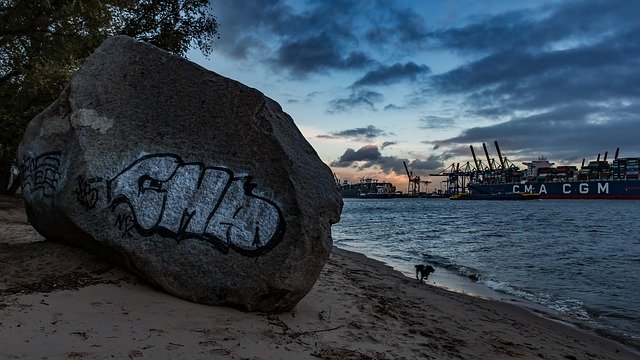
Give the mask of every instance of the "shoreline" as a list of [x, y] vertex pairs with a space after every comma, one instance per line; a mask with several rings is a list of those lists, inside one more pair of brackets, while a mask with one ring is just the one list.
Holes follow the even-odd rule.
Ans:
[[564, 358], [637, 359], [640, 354], [631, 347], [543, 316], [516, 303], [485, 299], [453, 292], [417, 281], [381, 262], [361, 254], [335, 247], [314, 288], [292, 311], [279, 314], [246, 313], [228, 308], [195, 304], [158, 291], [122, 269], [110, 265], [81, 249], [45, 240], [30, 227], [18, 202], [0, 198], [0, 358], [37, 358], [124, 358], [128, 357], [169, 358], [184, 356], [195, 358], [222, 356], [232, 358], [345, 358], [350, 359], [401, 358], [505, 358], [509, 357]]
[[[640, 340], [613, 331], [595, 322], [589, 322], [565, 315], [554, 309], [521, 297], [491, 288], [481, 281], [475, 281], [466, 276], [436, 265], [432, 264], [437, 270], [433, 273], [424, 282], [432, 286], [448, 291], [481, 299], [509, 303], [521, 307], [542, 317], [616, 342], [629, 347], [640, 354]], [[334, 247], [347, 251], [361, 254], [373, 260], [378, 261], [409, 278], [415, 280], [415, 275], [410, 268], [399, 262], [393, 262], [383, 258], [360, 252], [350, 247], [343, 247], [334, 245]]]

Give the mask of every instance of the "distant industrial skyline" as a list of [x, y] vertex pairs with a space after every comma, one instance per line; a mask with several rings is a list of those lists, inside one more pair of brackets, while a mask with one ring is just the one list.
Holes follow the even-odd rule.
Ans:
[[468, 145], [474, 145], [478, 156], [485, 157], [480, 144], [485, 141], [492, 155], [497, 158], [492, 142], [498, 139], [503, 154], [516, 164], [543, 155], [554, 162], [579, 164], [583, 158], [592, 159], [608, 150], [611, 157], [618, 146], [622, 156], [640, 156], [640, 1], [440, 1], [418, 2], [388, 1], [228, 1], [215, 1], [212, 9], [220, 24], [220, 37], [209, 60], [192, 51], [189, 58], [218, 73], [256, 88], [280, 103], [321, 157], [341, 179], [356, 181], [364, 176], [394, 182], [400, 190], [406, 190], [406, 177], [402, 161], [423, 178], [455, 162], [472, 160]]

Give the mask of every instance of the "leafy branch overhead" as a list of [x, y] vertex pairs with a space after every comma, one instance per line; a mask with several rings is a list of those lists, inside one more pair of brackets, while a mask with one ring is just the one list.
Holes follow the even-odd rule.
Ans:
[[56, 99], [70, 78], [86, 57], [92, 53], [106, 37], [119, 34], [127, 35], [152, 44], [183, 57], [191, 49], [197, 48], [206, 55], [212, 52], [214, 40], [218, 38], [218, 25], [208, 0], [44, 0], [40, 1], [22, 0], [0, 0], [0, 130], [0, 193], [5, 191], [9, 168], [22, 134], [28, 122]]

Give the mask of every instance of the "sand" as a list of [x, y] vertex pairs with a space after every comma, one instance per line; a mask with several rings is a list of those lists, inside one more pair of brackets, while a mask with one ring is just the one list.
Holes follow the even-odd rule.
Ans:
[[0, 196], [0, 358], [55, 359], [131, 359], [136, 358], [159, 359], [179, 358], [290, 359], [320, 358], [327, 359], [445, 359], [452, 358], [475, 359], [537, 358], [552, 359], [638, 359], [637, 344], [623, 345], [511, 303], [474, 297], [445, 290], [407, 277], [380, 262], [357, 253], [335, 248], [316, 285], [293, 311], [280, 314], [246, 313], [229, 308], [200, 305], [171, 296], [149, 286], [124, 270], [106, 263], [86, 251], [63, 244], [43, 240], [28, 224], [19, 200]]

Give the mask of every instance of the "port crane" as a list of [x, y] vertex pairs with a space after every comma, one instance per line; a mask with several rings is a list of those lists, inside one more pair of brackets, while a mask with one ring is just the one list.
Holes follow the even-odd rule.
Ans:
[[456, 194], [460, 192], [464, 192], [465, 187], [465, 183], [467, 179], [474, 171], [474, 169], [470, 162], [466, 162], [461, 168], [460, 163], [454, 163], [440, 172], [435, 174], [430, 174], [430, 176], [446, 176], [447, 180], [442, 181], [447, 183], [447, 193], [452, 194]]
[[408, 167], [405, 161], [403, 161], [403, 163], [406, 173], [408, 177], [408, 194], [420, 194], [420, 183], [426, 181], [421, 181], [421, 180], [420, 176], [415, 175]]

